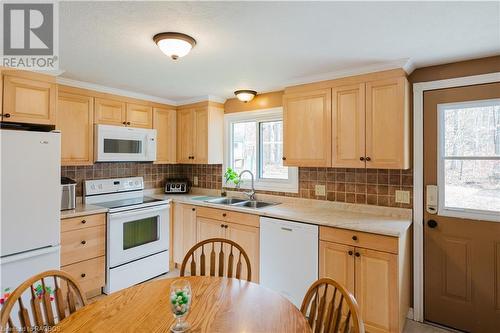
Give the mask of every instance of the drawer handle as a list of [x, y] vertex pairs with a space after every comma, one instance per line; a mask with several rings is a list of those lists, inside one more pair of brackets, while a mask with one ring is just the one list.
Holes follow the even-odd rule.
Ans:
[[82, 245], [85, 245], [86, 243], [85, 239], [84, 241], [83, 239], [81, 242]]
[[81, 223], [84, 224], [88, 221], [85, 220], [82, 220]]
[[193, 208], [192, 207], [192, 211], [195, 211], [197, 209]]
[[358, 239], [358, 237], [354, 235], [353, 237], [352, 235], [352, 240], [357, 241]]
[[356, 257], [360, 257], [360, 253], [358, 252], [356, 252], [355, 255]]
[[82, 278], [85, 278], [86, 276], [85, 272], [84, 274], [83, 272], [81, 275]]
[[228, 215], [225, 213], [223, 213], [222, 216], [225, 217]]
[[348, 253], [351, 257], [353, 255], [353, 251], [351, 250], [349, 250]]
[[285, 231], [290, 231], [290, 232], [294, 231], [290, 228], [282, 227], [280, 228]]

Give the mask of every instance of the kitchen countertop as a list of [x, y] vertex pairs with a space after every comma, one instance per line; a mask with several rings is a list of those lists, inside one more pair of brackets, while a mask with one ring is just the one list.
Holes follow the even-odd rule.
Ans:
[[61, 211], [60, 217], [63, 219], [71, 218], [76, 217], [96, 214], [103, 213], [107, 213], [108, 209], [107, 208], [94, 205], [84, 204], [80, 202], [77, 201], [75, 209]]
[[[280, 204], [257, 209], [209, 203], [204, 201], [203, 197], [210, 196], [217, 197], [216, 193], [201, 193], [189, 194], [148, 194], [159, 199], [171, 199], [175, 202], [253, 214], [269, 217], [320, 225], [360, 231], [383, 235], [401, 237], [412, 224], [411, 210], [407, 209], [343, 203], [316, 200], [291, 198], [263, 195], [257, 195], [258, 200], [276, 202], [283, 200]], [[236, 195], [228, 195], [233, 198]]]

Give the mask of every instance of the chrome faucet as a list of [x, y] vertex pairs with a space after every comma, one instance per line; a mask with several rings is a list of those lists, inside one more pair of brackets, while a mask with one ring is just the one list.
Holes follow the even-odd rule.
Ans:
[[255, 201], [256, 199], [255, 194], [254, 181], [254, 177], [253, 173], [249, 170], [245, 169], [240, 173], [238, 177], [240, 180], [237, 185], [236, 188], [239, 189], [241, 184], [241, 177], [245, 172], [250, 174], [251, 176], [251, 191], [245, 192], [244, 192], [249, 198], [249, 200]]

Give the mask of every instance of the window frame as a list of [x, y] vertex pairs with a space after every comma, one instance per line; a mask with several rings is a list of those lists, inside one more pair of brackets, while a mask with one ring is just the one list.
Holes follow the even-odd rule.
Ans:
[[500, 156], [444, 156], [445, 148], [445, 133], [444, 124], [445, 126], [444, 114], [446, 110], [457, 108], [489, 106], [499, 104], [500, 99], [489, 99], [485, 100], [480, 100], [437, 104], [437, 137], [438, 141], [437, 158], [438, 202], [438, 210], [437, 214], [442, 216], [489, 221], [500, 222], [500, 213], [498, 212], [477, 209], [445, 207], [445, 173], [444, 166], [446, 160], [496, 160], [500, 161]]
[[[225, 114], [224, 117], [224, 150], [223, 173], [228, 167], [232, 167], [231, 163], [233, 155], [232, 149], [233, 145], [233, 128], [232, 124], [240, 122], [256, 121], [256, 133], [257, 139], [256, 146], [257, 166], [257, 171], [255, 175], [255, 189], [260, 190], [277, 192], [298, 193], [299, 189], [298, 182], [298, 167], [288, 167], [288, 179], [279, 179], [261, 178], [261, 171], [260, 169], [262, 154], [261, 128], [260, 123], [274, 121], [283, 121], [283, 110], [281, 106], [277, 108], [263, 109], [259, 110]], [[251, 181], [243, 181], [240, 187], [243, 189], [251, 189]], [[235, 184], [226, 184], [223, 176], [222, 179], [222, 186], [228, 188], [235, 188]]]

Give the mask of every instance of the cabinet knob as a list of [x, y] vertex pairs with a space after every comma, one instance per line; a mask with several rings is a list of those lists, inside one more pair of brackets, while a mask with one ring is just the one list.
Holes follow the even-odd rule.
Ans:
[[82, 245], [85, 245], [86, 243], [85, 239], [84, 241], [83, 239], [81, 242]]
[[3, 115], [3, 117], [8, 118], [12, 117], [11, 116], [11, 114], [7, 113]]
[[366, 157], [366, 161], [371, 161], [371, 158], [370, 157]]
[[366, 159], [364, 157], [360, 157], [360, 161], [364, 161]]
[[84, 273], [82, 273], [81, 276], [83, 278], [87, 275]]
[[355, 234], [353, 237], [352, 235], [352, 240], [357, 241], [358, 239], [358, 238]]
[[81, 222], [82, 224], [86, 224], [87, 221], [86, 220], [82, 220]]
[[128, 125], [131, 125], [131, 123], [129, 122], [125, 123]]
[[225, 227], [223, 228], [226, 228], [227, 230], [228, 226], [227, 224], [223, 226]]
[[221, 224], [220, 227], [223, 228], [224, 228], [224, 224]]
[[197, 209], [193, 208], [192, 207], [192, 211], [195, 211]]
[[286, 157], [282, 157], [283, 162], [285, 159], [286, 161]]
[[124, 121], [124, 122], [121, 123], [124, 125], [128, 124]]
[[349, 250], [348, 253], [349, 255], [353, 255], [353, 251], [351, 250]]
[[225, 217], [228, 215], [225, 213], [223, 213], [222, 216]]
[[356, 252], [355, 255], [356, 257], [360, 257], [360, 253], [358, 252]]

